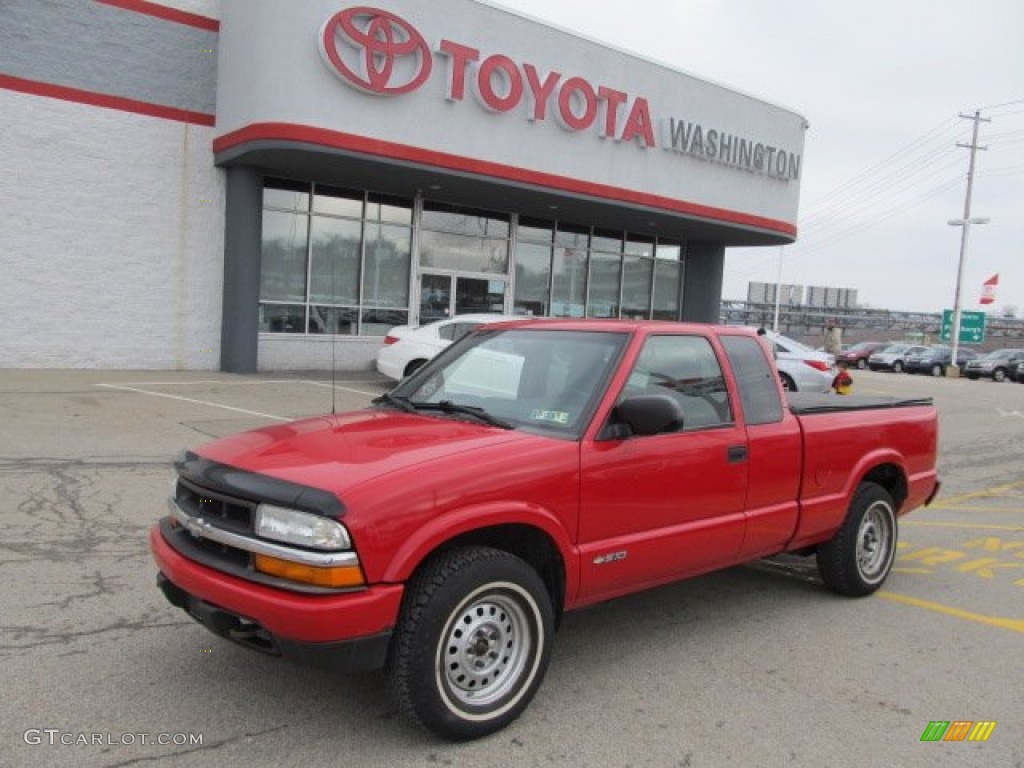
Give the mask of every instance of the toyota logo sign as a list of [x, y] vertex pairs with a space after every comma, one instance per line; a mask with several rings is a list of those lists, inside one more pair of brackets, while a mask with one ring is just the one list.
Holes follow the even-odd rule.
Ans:
[[369, 7], [352, 7], [339, 12], [326, 21], [320, 32], [320, 51], [333, 70], [352, 86], [371, 94], [394, 95], [410, 92], [418, 88], [429, 78], [432, 68], [432, 55], [428, 45], [420, 33], [405, 20], [389, 12]]

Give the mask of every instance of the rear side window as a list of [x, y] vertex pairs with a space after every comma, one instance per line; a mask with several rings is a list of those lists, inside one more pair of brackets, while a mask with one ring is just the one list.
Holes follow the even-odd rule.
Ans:
[[753, 425], [780, 422], [783, 417], [783, 408], [774, 374], [764, 347], [760, 341], [746, 336], [723, 336], [721, 340], [737, 381], [741, 401], [747, 424]]

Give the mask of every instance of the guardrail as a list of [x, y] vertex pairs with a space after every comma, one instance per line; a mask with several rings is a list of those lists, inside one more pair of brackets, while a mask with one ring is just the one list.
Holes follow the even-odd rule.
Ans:
[[[821, 346], [827, 321], [832, 318], [843, 331], [843, 343], [848, 344], [869, 340], [905, 340], [928, 344], [941, 343], [940, 333], [942, 313], [903, 312], [883, 309], [837, 308], [782, 305], [779, 312], [779, 332], [785, 335], [813, 346]], [[986, 351], [1005, 347], [1024, 346], [1024, 318], [1011, 318], [989, 314], [986, 318], [985, 341], [970, 348]], [[722, 300], [720, 307], [720, 319], [723, 324], [772, 327], [775, 311], [774, 304]]]

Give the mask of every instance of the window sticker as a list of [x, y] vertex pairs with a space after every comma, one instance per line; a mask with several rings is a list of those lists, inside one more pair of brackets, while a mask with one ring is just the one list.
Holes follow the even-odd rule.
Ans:
[[561, 425], [568, 425], [569, 419], [569, 412], [535, 409], [531, 411], [531, 419], [538, 421], [542, 421], [560, 424]]

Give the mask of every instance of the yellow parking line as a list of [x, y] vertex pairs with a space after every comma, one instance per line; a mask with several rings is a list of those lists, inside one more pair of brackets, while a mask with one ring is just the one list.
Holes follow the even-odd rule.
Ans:
[[1001, 617], [992, 617], [925, 600], [887, 591], [881, 591], [876, 594], [882, 598], [929, 610], [962, 619], [1018, 632], [1024, 633], [1024, 620]]
[[992, 487], [947, 498], [943, 498], [938, 500], [928, 508], [932, 509], [944, 509], [963, 501], [994, 496], [1024, 487], [1024, 481], [1023, 481]]
[[[957, 505], [942, 507], [940, 511], [977, 512], [1021, 512], [1024, 508], [1017, 506], [1001, 506], [993, 504], [984, 506]], [[993, 497], [994, 500], [1004, 500], [1006, 497]], [[933, 505], [928, 510], [933, 510], [937, 508]]]
[[945, 527], [956, 528], [979, 529], [1005, 530], [1012, 531], [1024, 531], [1024, 526], [1013, 526], [986, 524], [942, 522], [938, 522], [911, 520], [905, 520], [900, 522], [900, 526], [922, 526]]

